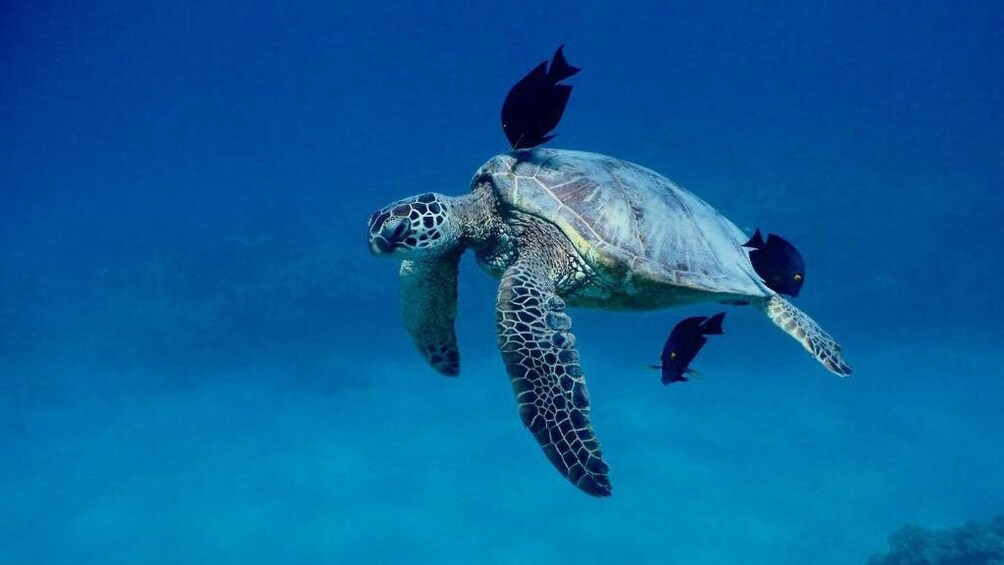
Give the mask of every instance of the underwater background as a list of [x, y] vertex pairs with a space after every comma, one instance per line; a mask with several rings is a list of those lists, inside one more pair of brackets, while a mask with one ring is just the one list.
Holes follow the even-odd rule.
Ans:
[[[1004, 328], [1001, 303], [1004, 165], [1004, 6], [997, 2], [511, 2], [480, 6], [454, 0], [417, 3], [13, 1], [0, 9], [0, 563], [865, 563], [904, 522], [942, 529], [1004, 513]], [[712, 339], [693, 365], [702, 376], [666, 388], [652, 369], [669, 329], [683, 317], [720, 311], [715, 304], [646, 313], [571, 311], [592, 401], [592, 420], [611, 466], [612, 498], [591, 499], [556, 473], [521, 423], [494, 339], [495, 283], [466, 258], [460, 276], [461, 377], [445, 379], [423, 363], [400, 322], [396, 262], [369, 256], [365, 229], [369, 213], [393, 200], [428, 190], [463, 195], [477, 166], [507, 148], [498, 113], [509, 86], [563, 43], [570, 63], [583, 68], [552, 146], [605, 153], [655, 169], [700, 196], [748, 232], [757, 227], [790, 238], [807, 258], [806, 284], [796, 303], [839, 339], [855, 374], [844, 380], [830, 374], [753, 308], [728, 308], [724, 336]]]

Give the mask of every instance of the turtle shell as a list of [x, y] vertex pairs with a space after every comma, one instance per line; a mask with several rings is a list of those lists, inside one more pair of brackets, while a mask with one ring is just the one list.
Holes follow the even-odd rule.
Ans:
[[655, 172], [641, 166], [599, 154], [565, 150], [536, 148], [493, 157], [474, 174], [473, 187], [489, 181], [503, 206], [518, 210], [555, 224], [568, 238], [587, 263], [612, 282], [629, 288], [633, 283], [646, 282], [662, 283], [708, 292], [755, 296], [772, 295], [755, 271], [742, 244], [748, 239], [740, 229], [704, 201]]

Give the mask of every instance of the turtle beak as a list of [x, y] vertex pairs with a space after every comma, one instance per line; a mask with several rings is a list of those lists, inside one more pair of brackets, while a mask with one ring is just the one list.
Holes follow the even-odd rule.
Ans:
[[371, 252], [375, 255], [383, 255], [388, 254], [401, 245], [401, 241], [406, 237], [410, 221], [406, 218], [390, 218], [383, 222], [382, 226], [371, 226], [369, 243]]
[[374, 255], [382, 255], [390, 252], [393, 246], [383, 238], [379, 236], [376, 236], [371, 238], [369, 243], [371, 253]]

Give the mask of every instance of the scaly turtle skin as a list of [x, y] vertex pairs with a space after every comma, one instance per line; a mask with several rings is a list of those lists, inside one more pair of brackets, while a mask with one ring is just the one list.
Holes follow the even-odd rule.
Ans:
[[577, 487], [594, 496], [610, 495], [608, 469], [589, 420], [589, 399], [566, 306], [627, 310], [647, 310], [709, 301], [756, 305], [777, 325], [795, 338], [829, 370], [842, 376], [851, 373], [836, 342], [806, 315], [767, 287], [753, 269], [743, 244], [747, 238], [737, 227], [702, 200], [649, 169], [610, 157], [582, 152], [536, 148], [493, 157], [474, 174], [471, 195], [453, 198], [431, 192], [400, 201], [375, 212], [369, 222], [370, 249], [377, 255], [400, 258], [404, 322], [422, 354], [432, 366], [447, 376], [459, 374], [459, 355], [454, 328], [458, 263], [463, 251], [472, 248], [481, 266], [500, 281], [497, 303], [498, 342], [519, 406], [520, 416], [555, 467]]

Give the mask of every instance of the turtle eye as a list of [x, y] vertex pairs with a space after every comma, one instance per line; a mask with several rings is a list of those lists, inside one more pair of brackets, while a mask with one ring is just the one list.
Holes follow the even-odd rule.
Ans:
[[671, 352], [670, 357], [670, 359], [675, 359], [677, 355], [676, 352]]

